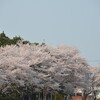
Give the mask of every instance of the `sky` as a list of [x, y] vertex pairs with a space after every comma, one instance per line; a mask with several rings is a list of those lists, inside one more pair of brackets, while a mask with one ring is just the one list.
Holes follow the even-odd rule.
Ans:
[[99, 46], [100, 40], [100, 0], [0, 0], [0, 32], [4, 31], [8, 37], [20, 36], [23, 37], [23, 38], [32, 42], [38, 42], [40, 43], [45, 42], [46, 44], [55, 46], [62, 45], [68, 45], [74, 47], [76, 47], [80, 52], [82, 56], [82, 57], [86, 58], [86, 59], [90, 65], [95, 66], [99, 64], [100, 64], [100, 44]]

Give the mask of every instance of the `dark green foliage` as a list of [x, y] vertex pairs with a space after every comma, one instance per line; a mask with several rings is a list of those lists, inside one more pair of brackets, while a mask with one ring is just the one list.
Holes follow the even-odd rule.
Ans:
[[28, 44], [41, 45], [42, 46], [46, 45], [44, 42], [40, 44], [36, 42], [32, 43], [31, 43], [28, 41], [23, 39], [22, 37], [18, 36], [13, 37], [12, 39], [8, 37], [5, 35], [4, 30], [1, 34], [0, 32], [0, 48], [2, 46], [3, 47], [7, 45], [16, 45], [17, 43], [21, 41], [23, 44]]
[[40, 46], [46, 45], [44, 42], [40, 44], [42, 45]]
[[4, 48], [4, 46], [13, 44], [14, 45], [18, 43], [20, 41], [22, 41], [23, 44], [25, 44], [29, 43], [30, 45], [30, 42], [22, 39], [20, 36], [16, 36], [12, 38], [12, 39], [6, 36], [4, 32], [3, 32], [1, 33], [0, 34], [0, 47], [3, 46]]
[[35, 45], [39, 45], [39, 43], [35, 43], [37, 42], [33, 43]]
[[10, 39], [11, 44], [16, 44], [17, 42], [22, 40], [23, 39], [19, 36], [20, 37], [15, 36], [15, 37], [12, 38], [14, 39]]
[[10, 39], [3, 33], [1, 33], [0, 36], [0, 46], [5, 46], [5, 45], [10, 43]]
[[32, 44], [28, 41], [26, 40], [22, 42], [24, 43], [22, 44]]

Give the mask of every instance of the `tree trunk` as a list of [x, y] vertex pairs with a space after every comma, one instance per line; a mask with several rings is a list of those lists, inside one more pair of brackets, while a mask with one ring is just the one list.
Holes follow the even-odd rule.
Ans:
[[41, 95], [41, 100], [43, 100], [43, 89]]
[[24, 96], [24, 100], [29, 100], [29, 96], [27, 94], [25, 95]]
[[31, 100], [31, 96], [29, 94], [29, 100]]
[[68, 100], [68, 95], [64, 95], [64, 100]]
[[47, 87], [44, 87], [43, 94], [43, 100], [46, 100], [47, 94]]
[[94, 91], [94, 100], [96, 100], [96, 91]]
[[55, 94], [55, 100], [56, 100], [56, 92]]
[[32, 92], [31, 99], [32, 100], [36, 100], [36, 94], [33, 94]]
[[44, 95], [43, 99], [46, 100], [46, 93], [44, 93]]
[[85, 91], [83, 93], [82, 100], [86, 100], [87, 97]]
[[51, 92], [50, 99], [51, 100], [52, 100], [52, 94]]
[[38, 95], [38, 100], [40, 100], [40, 92]]

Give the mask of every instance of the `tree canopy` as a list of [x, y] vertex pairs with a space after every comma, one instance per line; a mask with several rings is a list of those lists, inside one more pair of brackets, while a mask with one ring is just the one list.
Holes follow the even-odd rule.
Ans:
[[1, 34], [0, 32], [0, 47], [3, 46], [9, 45], [13, 44], [13, 45], [18, 43], [20, 41], [24, 42], [22, 43], [24, 44], [31, 43], [28, 41], [23, 39], [22, 37], [18, 36], [13, 37], [12, 39], [7, 36], [6, 35], [4, 32], [4, 30]]
[[23, 39], [19, 36], [16, 36], [12, 38], [12, 39], [6, 36], [4, 32], [3, 31], [0, 35], [0, 92], [5, 94], [9, 93], [13, 91], [13, 88], [16, 89], [17, 93], [25, 93], [27, 90], [27, 93], [31, 94], [34, 89], [34, 92], [40, 92], [44, 90], [45, 90], [46, 93], [55, 92], [61, 92], [65, 94], [70, 94], [74, 92], [74, 88], [77, 87], [81, 88], [87, 92], [91, 91], [91, 87], [93, 91], [93, 87], [100, 86], [100, 67], [94, 69], [94, 68], [90, 70], [90, 67], [85, 59], [81, 57], [79, 52], [78, 49], [72, 47], [66, 46], [60, 46], [54, 47], [47, 45], [44, 43], [41, 44], [37, 43], [30, 43], [30, 42]]
[[[13, 45], [2, 47], [0, 49], [0, 70], [2, 75], [0, 75], [2, 77], [0, 80], [2, 83], [1, 85], [0, 83], [1, 88], [4, 84], [8, 85], [7, 87], [11, 84], [13, 83], [21, 87], [26, 87], [26, 86], [30, 88], [34, 87], [34, 89], [40, 91], [45, 88], [47, 88], [47, 92], [54, 91], [61, 91], [65, 92], [61, 86], [67, 87], [66, 88], [66, 92], [68, 88], [67, 85], [71, 86], [72, 90], [74, 87], [75, 86], [79, 86], [85, 88], [89, 87], [88, 86], [86, 83], [88, 80], [88, 74], [89, 68], [88, 70], [88, 65], [85, 59], [81, 58], [81, 57], [77, 49], [70, 47], [64, 46], [56, 47], [52, 47], [45, 45], [31, 45], [27, 44], [23, 45], [24, 44], [19, 44], [19, 46]], [[6, 94], [7, 89], [4, 89], [4, 90]]]

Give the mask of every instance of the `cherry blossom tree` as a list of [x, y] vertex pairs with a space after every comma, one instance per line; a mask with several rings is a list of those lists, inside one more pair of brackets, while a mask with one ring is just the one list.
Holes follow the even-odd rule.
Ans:
[[13, 46], [15, 45], [9, 46], [4, 47], [6, 48], [1, 48], [0, 51], [0, 68], [6, 72], [8, 74], [6, 75], [10, 77], [6, 79], [8, 80], [8, 82], [7, 87], [2, 90], [5, 92], [7, 92], [9, 85], [10, 87], [12, 83], [14, 83], [18, 86], [21, 87], [25, 87], [24, 90], [28, 87], [35, 85], [35, 84], [38, 80], [35, 78], [36, 72], [32, 71], [31, 70], [29, 66], [30, 66], [30, 63], [29, 52], [31, 48], [27, 47], [30, 45], [23, 45], [19, 44], [22, 46], [17, 47], [19, 46]]
[[[0, 67], [6, 76], [5, 80], [8, 82], [7, 87], [7, 88], [2, 91], [5, 91], [6, 92], [8, 87], [10, 87], [12, 83], [16, 84], [17, 87], [23, 87], [23, 91], [21, 91], [22, 94], [25, 90], [25, 94], [26, 93], [29, 95], [33, 92], [39, 91], [38, 92], [44, 91], [44, 100], [46, 100], [46, 94], [50, 92], [52, 90], [53, 93], [54, 91], [58, 92], [62, 90], [65, 94], [68, 89], [70, 83], [70, 85], [72, 90], [69, 91], [72, 91], [75, 85], [76, 86], [80, 86], [84, 88], [88, 88], [87, 87], [86, 81], [87, 83], [89, 69], [86, 60], [81, 57], [78, 50], [75, 48], [65, 46], [53, 47], [45, 45], [32, 45], [26, 44], [24, 45], [20, 43], [19, 44], [15, 46], [16, 45], [7, 46], [3, 48], [1, 46], [0, 51]], [[62, 86], [66, 87], [65, 89], [59, 88]], [[4, 81], [3, 81], [4, 83], [6, 82]]]
[[[86, 61], [85, 59], [84, 61], [84, 59], [80, 57], [78, 50], [74, 48], [64, 46], [62, 47], [58, 47], [54, 48], [46, 46], [43, 46], [43, 49], [39, 51], [45, 51], [46, 55], [42, 56], [43, 57], [45, 57], [45, 60], [41, 61], [41, 63], [36, 64], [38, 65], [34, 65], [31, 67], [36, 69], [33, 69], [39, 72], [40, 72], [40, 76], [38, 76], [42, 78], [46, 80], [43, 82], [45, 82], [44, 86], [46, 87], [50, 87], [51, 85], [50, 81], [51, 82], [52, 82], [59, 85], [56, 86], [64, 85], [63, 86], [67, 87], [66, 91], [67, 89], [68, 91], [68, 86], [66, 86], [70, 83], [72, 87], [72, 90], [76, 84], [76, 86], [79, 86], [80, 84], [81, 87], [86, 88], [88, 87], [86, 83], [86, 82], [89, 77], [88, 75], [89, 71], [88, 65]], [[56, 89], [58, 91], [60, 91], [60, 89], [58, 86]], [[47, 76], [49, 79], [47, 82]], [[48, 83], [49, 80], [50, 85]], [[54, 91], [55, 89], [54, 87], [53, 87]], [[52, 80], [52, 81], [50, 80], [51, 78]], [[42, 54], [44, 54], [43, 52]], [[39, 55], [41, 56], [41, 54]], [[42, 73], [42, 77], [41, 75]], [[56, 85], [52, 85], [54, 86]]]
[[91, 86], [91, 90], [94, 95], [94, 100], [96, 100], [96, 92], [100, 86], [100, 66], [95, 66], [97, 67], [91, 67], [91, 81], [90, 79]]

